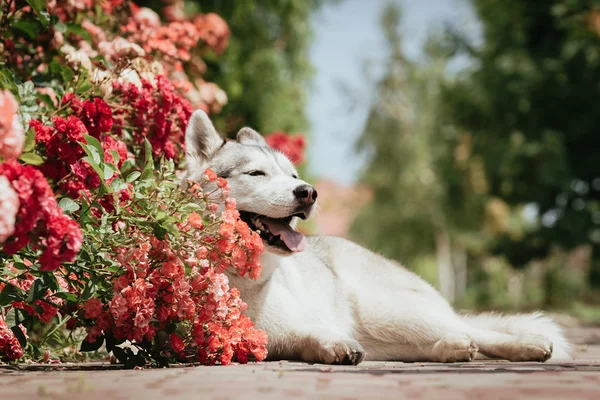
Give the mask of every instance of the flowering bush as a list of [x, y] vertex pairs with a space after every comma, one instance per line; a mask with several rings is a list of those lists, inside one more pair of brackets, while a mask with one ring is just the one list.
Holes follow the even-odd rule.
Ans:
[[228, 363], [265, 359], [267, 337], [242, 313], [246, 307], [237, 289], [228, 287], [227, 269], [256, 280], [260, 274], [261, 238], [241, 220], [227, 182], [208, 169], [201, 182], [180, 182], [176, 170], [184, 152], [184, 130], [194, 107], [215, 113], [228, 101], [222, 89], [202, 79], [201, 57], [207, 49], [218, 55], [225, 49], [230, 31], [219, 15], [198, 15], [187, 21], [171, 11], [165, 24], [155, 12], [124, 0], [46, 1], [6, 2], [0, 6], [0, 52], [7, 57], [0, 65], [0, 362], [27, 358], [47, 361], [50, 354], [58, 357], [57, 343], [82, 334], [81, 351], [95, 351], [103, 347], [127, 367], [174, 362]]

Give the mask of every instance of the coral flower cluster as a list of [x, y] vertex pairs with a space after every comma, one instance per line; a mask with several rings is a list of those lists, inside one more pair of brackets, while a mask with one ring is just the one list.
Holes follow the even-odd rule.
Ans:
[[217, 113], [227, 101], [227, 96], [216, 84], [205, 81], [199, 72], [203, 53], [221, 54], [227, 46], [229, 35], [227, 24], [215, 13], [188, 17], [165, 12], [166, 22], [155, 12], [129, 1], [51, 0], [40, 11], [21, 1], [1, 5], [7, 29], [2, 51], [7, 54], [0, 76], [0, 291], [0, 361], [47, 360], [50, 351], [60, 358], [58, 351], [47, 347], [60, 335], [67, 341], [76, 332], [85, 332], [85, 339], [77, 345], [81, 351], [95, 351], [102, 345], [126, 366], [157, 365], [173, 362], [231, 363], [265, 359], [267, 338], [243, 313], [246, 308], [238, 290], [229, 286], [228, 273], [258, 279], [263, 242], [241, 219], [227, 182], [208, 169], [201, 182], [180, 182], [177, 169], [185, 151], [184, 131], [194, 107]]

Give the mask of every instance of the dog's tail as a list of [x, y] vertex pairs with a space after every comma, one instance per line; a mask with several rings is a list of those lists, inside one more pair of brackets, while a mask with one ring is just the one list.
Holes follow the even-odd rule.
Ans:
[[564, 335], [563, 330], [551, 317], [547, 316], [540, 312], [536, 312], [529, 314], [505, 315], [494, 313], [486, 313], [475, 315], [462, 315], [462, 318], [472, 326], [482, 329], [486, 329], [517, 336], [525, 334], [537, 334], [547, 337], [553, 344], [552, 360], [565, 359], [570, 359], [571, 348]]

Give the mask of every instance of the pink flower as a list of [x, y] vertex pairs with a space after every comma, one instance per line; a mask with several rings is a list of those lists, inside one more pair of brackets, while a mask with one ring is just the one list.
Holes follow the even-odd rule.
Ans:
[[99, 317], [102, 312], [103, 308], [101, 301], [95, 298], [94, 298], [87, 301], [84, 306], [84, 314], [85, 318], [91, 319], [95, 319]]
[[191, 226], [197, 229], [203, 229], [204, 226], [202, 218], [202, 217], [198, 214], [194, 212], [188, 216], [187, 221]]
[[3, 316], [0, 314], [0, 360], [14, 361], [18, 359], [23, 356], [23, 350], [19, 342], [12, 331], [8, 326], [4, 320]]
[[4, 242], [7, 238], [13, 234], [15, 230], [15, 221], [19, 208], [19, 200], [18, 196], [12, 188], [11, 184], [4, 176], [0, 176], [0, 243]]
[[204, 174], [202, 178], [210, 182], [214, 182], [217, 178], [217, 177], [216, 173], [212, 170], [211, 169], [207, 169]]
[[9, 159], [15, 159], [19, 157], [22, 151], [25, 137], [23, 126], [20, 121], [18, 113], [18, 104], [12, 93], [3, 89], [0, 93], [0, 156]]

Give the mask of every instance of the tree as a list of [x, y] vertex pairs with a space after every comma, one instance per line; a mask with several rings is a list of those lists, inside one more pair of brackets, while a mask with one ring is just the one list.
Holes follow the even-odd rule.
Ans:
[[454, 299], [456, 293], [464, 290], [466, 269], [464, 262], [460, 263], [459, 275], [460, 289], [455, 287], [457, 269], [453, 257], [462, 247], [459, 233], [477, 222], [476, 204], [467, 212], [468, 205], [479, 200], [474, 197], [465, 200], [465, 191], [456, 172], [454, 150], [460, 134], [444, 120], [440, 90], [446, 78], [445, 71], [449, 54], [442, 42], [434, 38], [428, 42], [425, 51], [427, 58], [423, 63], [410, 62], [403, 54], [398, 29], [400, 14], [398, 7], [390, 6], [383, 11], [382, 28], [387, 39], [390, 54], [383, 78], [377, 83], [375, 97], [363, 133], [357, 144], [358, 149], [371, 155], [360, 181], [373, 189], [373, 199], [353, 222], [351, 236], [372, 249], [392, 258], [411, 265], [420, 257], [436, 254], [440, 288], [447, 298]]
[[582, 245], [592, 246], [593, 252], [592, 284], [600, 285], [600, 166], [596, 154], [600, 144], [600, 137], [597, 131], [600, 124], [600, 111], [596, 105], [600, 94], [600, 2], [585, 0], [562, 0], [525, 2], [518, 0], [498, 2], [474, 0], [473, 4], [483, 25], [484, 45], [478, 49], [471, 47], [467, 41], [459, 37], [456, 43], [474, 59], [473, 67], [464, 72], [457, 81], [445, 86], [444, 101], [453, 122], [472, 136], [472, 155], [481, 158], [490, 196], [494, 196], [515, 210], [527, 204], [538, 211], [534, 222], [517, 234], [510, 229], [498, 235], [491, 248], [495, 253], [505, 255], [513, 266], [523, 266], [532, 260], [546, 257], [554, 247], [569, 249]]

